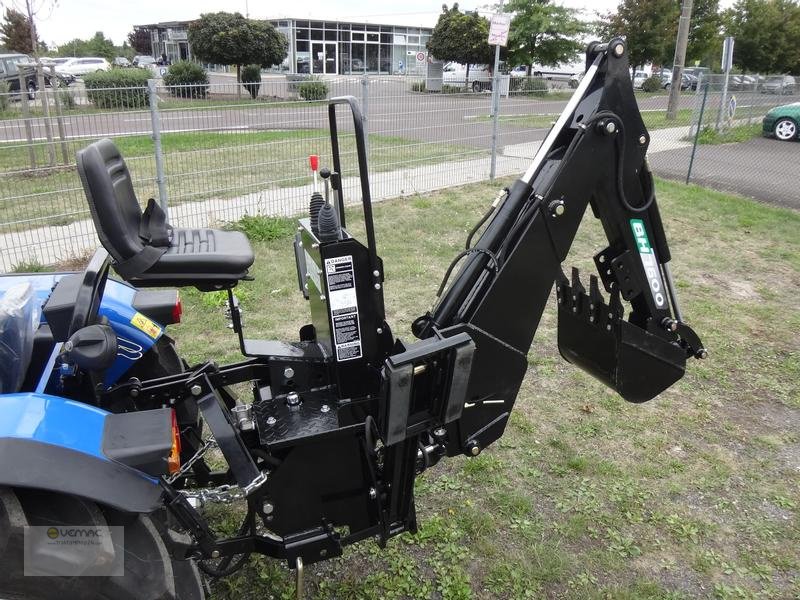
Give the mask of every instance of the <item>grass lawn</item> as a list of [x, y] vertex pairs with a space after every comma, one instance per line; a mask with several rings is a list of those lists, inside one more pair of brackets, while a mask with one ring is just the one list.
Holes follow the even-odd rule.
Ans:
[[721, 132], [717, 131], [713, 126], [704, 127], [700, 132], [698, 139], [698, 144], [711, 145], [715, 145], [729, 143], [736, 143], [743, 142], [762, 135], [762, 126], [760, 122], [747, 125], [740, 125], [729, 128]]
[[[327, 129], [299, 129], [295, 130], [166, 133], [161, 136], [169, 196], [171, 205], [211, 198], [229, 198], [270, 189], [304, 185], [310, 182], [307, 158], [311, 153], [330, 158], [330, 141]], [[33, 176], [27, 169], [28, 149], [20, 143], [0, 144], [0, 171], [7, 171], [0, 178], [0, 220], [0, 232], [64, 224], [89, 218], [88, 208], [75, 167], [75, 152], [88, 144], [89, 139], [69, 143], [68, 166], [38, 170]], [[457, 144], [420, 142], [412, 139], [392, 136], [370, 135], [370, 171], [377, 172], [451, 161], [454, 157], [472, 158], [486, 154], [488, 150]], [[119, 136], [114, 140], [123, 155], [135, 181], [134, 187], [142, 202], [156, 193], [154, 147], [149, 135]], [[339, 139], [345, 176], [356, 174], [355, 144], [353, 135], [343, 131]], [[43, 144], [36, 146], [39, 164], [44, 164], [46, 148]]]
[[[796, 298], [800, 283], [800, 214], [713, 191], [658, 180], [657, 192], [673, 255], [673, 268], [685, 315], [711, 352], [707, 361], [690, 361], [685, 378], [652, 402], [631, 406], [559, 356], [556, 345], [556, 313], [554, 301], [544, 316], [529, 356], [529, 368], [505, 437], [478, 457], [446, 460], [417, 479], [417, 503], [420, 533], [392, 539], [383, 552], [370, 540], [346, 549], [344, 557], [308, 567], [305, 575], [309, 598], [364, 599], [387, 598], [479, 599], [572, 598], [576, 599], [793, 598], [800, 597], [800, 339], [800, 312]], [[375, 205], [378, 247], [385, 263], [387, 317], [396, 335], [410, 339], [410, 321], [428, 309], [447, 264], [462, 247], [466, 234], [491, 202], [500, 183], [477, 185]], [[297, 340], [297, 329], [309, 319], [297, 289], [290, 226], [273, 228], [282, 239], [256, 243], [255, 281], [239, 286], [249, 337]], [[170, 330], [191, 363], [210, 357], [225, 361], [237, 357], [234, 335], [225, 333], [225, 318], [212, 297], [184, 291], [184, 322]], [[277, 562], [257, 557], [240, 574], [212, 585], [213, 599], [292, 598], [293, 575]], [[586, 266], [604, 241], [599, 224], [588, 214], [567, 264]], [[353, 210], [349, 219], [357, 236], [362, 225]]]

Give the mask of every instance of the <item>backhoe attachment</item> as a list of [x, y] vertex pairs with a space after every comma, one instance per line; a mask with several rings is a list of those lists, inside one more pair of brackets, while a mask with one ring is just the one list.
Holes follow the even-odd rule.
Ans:
[[[706, 349], [682, 317], [668, 264], [671, 257], [655, 196], [653, 181], [646, 159], [649, 137], [633, 95], [625, 42], [617, 37], [607, 44], [592, 43], [587, 50], [586, 73], [569, 103], [546, 137], [527, 172], [506, 191], [475, 243], [459, 256], [463, 263], [432, 311], [415, 321], [413, 331], [419, 338], [467, 333], [477, 343], [463, 416], [449, 431], [451, 440], [458, 440], [461, 453], [474, 454], [501, 435], [527, 367], [527, 354], [554, 284], [558, 302], [558, 346], [563, 357], [606, 384], [631, 403], [652, 399], [683, 376], [687, 357], [705, 358]], [[568, 276], [561, 270], [588, 205], [601, 224], [609, 244], [593, 258], [599, 273], [583, 283], [576, 268]]]

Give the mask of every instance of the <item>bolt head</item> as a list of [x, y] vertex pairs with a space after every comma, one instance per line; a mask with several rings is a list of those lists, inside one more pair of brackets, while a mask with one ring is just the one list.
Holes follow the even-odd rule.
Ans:
[[381, 284], [379, 283], [375, 283], [374, 286], [375, 290], [380, 290], [381, 288]]
[[322, 413], [326, 413], [330, 411], [330, 409], [329, 405], [325, 404], [323, 404], [320, 409]]
[[201, 394], [202, 390], [201, 386], [198, 384], [193, 384], [190, 389], [190, 393], [194, 396], [198, 396]]
[[272, 426], [276, 424], [277, 421], [276, 421], [275, 417], [271, 416], [269, 417], [268, 417], [266, 421], [268, 425]]
[[375, 500], [377, 497], [377, 492], [375, 488], [373, 486], [369, 491], [369, 498]]
[[617, 128], [616, 124], [612, 121], [610, 121], [606, 123], [605, 127], [605, 131], [610, 134], [612, 134], [616, 132]]
[[435, 437], [444, 437], [446, 434], [446, 430], [443, 428], [438, 428], [433, 432]]
[[616, 57], [620, 57], [623, 55], [624, 51], [624, 46], [622, 43], [618, 43], [614, 45], [613, 49], [613, 53]]
[[267, 501], [265, 501], [262, 506], [262, 510], [264, 514], [269, 515], [273, 513], [274, 511], [274, 505]]
[[295, 374], [294, 369], [290, 367], [286, 367], [284, 370], [284, 377], [288, 379], [291, 379]]
[[380, 272], [378, 270], [374, 270], [373, 273], [373, 274], [375, 277], [379, 277], [380, 276]]
[[645, 144], [647, 140], [645, 135], [641, 135], [639, 138], [639, 143], [640, 145], [644, 145]]
[[481, 450], [480, 446], [476, 443], [470, 448], [470, 454], [473, 456], [477, 456], [480, 454]]
[[286, 404], [289, 406], [296, 406], [300, 404], [301, 400], [299, 396], [296, 392], [290, 392], [286, 397]]
[[706, 349], [701, 349], [699, 353], [699, 358], [701, 359], [705, 359], [708, 357], [708, 353]]
[[213, 550], [215, 551], [212, 551], [211, 556], [213, 558], [219, 558], [220, 554], [221, 553], [217, 550]]
[[325, 300], [325, 295], [320, 295], [320, 301], [324, 302]]

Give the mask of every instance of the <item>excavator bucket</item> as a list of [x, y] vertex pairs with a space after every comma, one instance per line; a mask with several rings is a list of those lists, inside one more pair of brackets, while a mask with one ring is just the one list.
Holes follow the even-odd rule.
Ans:
[[571, 283], [563, 274], [557, 284], [558, 314], [558, 344], [561, 355], [568, 361], [584, 370], [614, 390], [627, 401], [638, 403], [650, 400], [681, 378], [685, 372], [686, 352], [681, 346], [651, 333], [624, 319], [619, 293], [612, 292], [609, 304], [605, 303], [599, 290], [597, 278], [592, 274], [588, 294], [581, 283], [576, 268]]

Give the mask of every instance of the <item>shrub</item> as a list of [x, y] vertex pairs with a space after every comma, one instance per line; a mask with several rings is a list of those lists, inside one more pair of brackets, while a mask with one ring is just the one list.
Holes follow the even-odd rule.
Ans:
[[87, 91], [88, 100], [98, 108], [141, 108], [148, 105], [147, 81], [151, 75], [150, 71], [139, 69], [116, 69], [88, 74], [84, 76], [84, 84]]
[[412, 82], [411, 90], [414, 92], [425, 92], [426, 90], [426, 83], [424, 80], [420, 80], [413, 83]]
[[163, 78], [163, 82], [173, 96], [184, 98], [205, 98], [208, 90], [208, 76], [200, 64], [189, 61], [178, 61], [169, 67], [169, 69]]
[[662, 85], [661, 77], [654, 75], [648, 78], [643, 82], [642, 87], [643, 92], [656, 92], [661, 90], [663, 86]]
[[452, 94], [463, 93], [464, 89], [462, 86], [458, 85], [447, 84], [443, 84], [441, 88], [441, 94]]
[[71, 91], [67, 90], [62, 90], [58, 92], [58, 100], [63, 107], [67, 109], [74, 109], [76, 106], [76, 100], [74, 95]]
[[516, 87], [517, 91], [525, 95], [540, 96], [546, 96], [548, 92], [548, 85], [546, 80], [541, 77], [525, 77], [527, 78], [522, 78]]
[[246, 91], [248, 92], [253, 100], [257, 98], [261, 85], [261, 67], [255, 63], [242, 68], [241, 73], [241, 82]]
[[0, 112], [5, 112], [9, 107], [9, 88], [8, 84], [4, 81], [0, 81]]
[[301, 99], [311, 101], [322, 100], [327, 97], [329, 90], [328, 85], [318, 77], [312, 76], [297, 85], [298, 93]]

